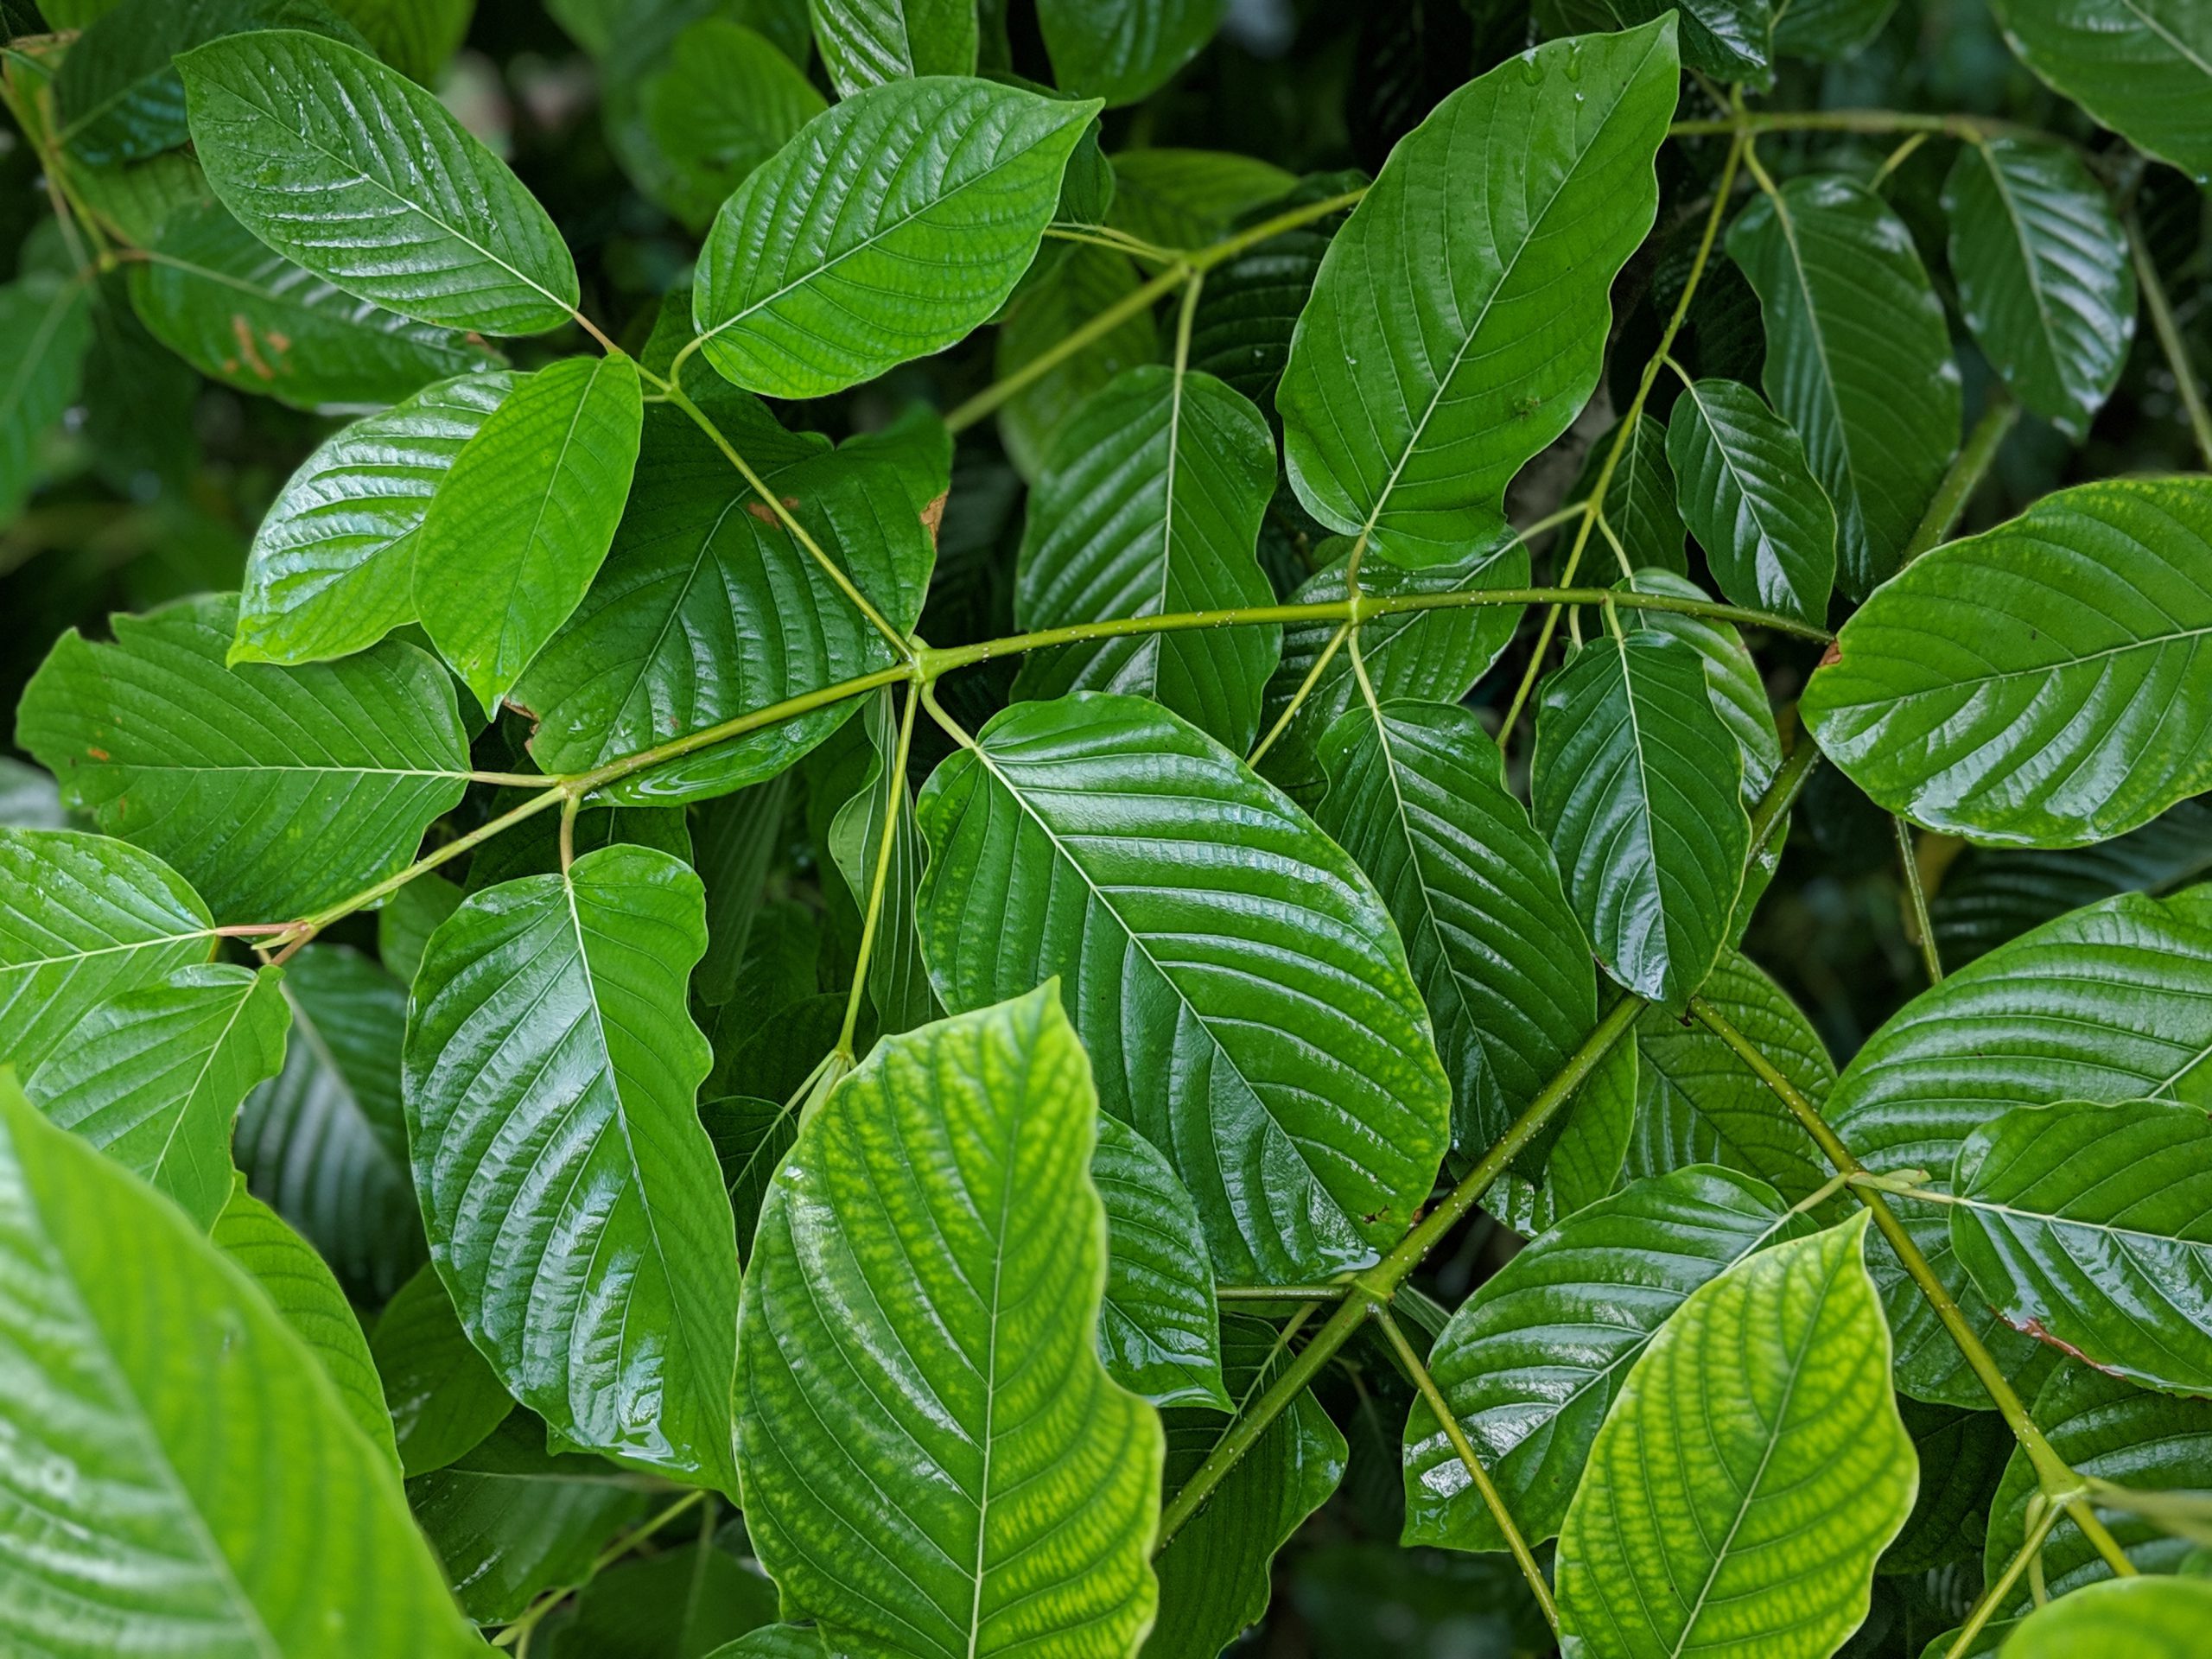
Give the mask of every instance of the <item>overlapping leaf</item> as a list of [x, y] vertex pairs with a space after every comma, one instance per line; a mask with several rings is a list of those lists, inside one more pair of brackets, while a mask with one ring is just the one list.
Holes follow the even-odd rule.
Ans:
[[[1624, 575], [1649, 566], [1687, 576], [1688, 566], [1676, 486], [1667, 444], [1667, 429], [1650, 416], [1639, 415], [1614, 464], [1601, 506], [1602, 520], [1589, 553], [1602, 569], [1607, 559], [1627, 562]], [[1595, 493], [1597, 480], [1620, 435], [1618, 423], [1592, 445], [1568, 499], [1586, 500]], [[1617, 553], [1607, 552], [1616, 540], [1620, 544]]]
[[1705, 551], [1719, 589], [1733, 603], [1792, 614], [1817, 627], [1824, 622], [1835, 576], [1836, 524], [1834, 509], [1812, 474], [1798, 434], [1749, 388], [1729, 380], [1705, 379], [1692, 383], [1676, 401], [1669, 423], [1666, 449], [1679, 486], [1682, 515]]
[[[1000, 411], [999, 430], [1008, 455], [1025, 479], [1039, 475], [1054, 435], [1076, 409], [1126, 369], [1154, 360], [1158, 354], [1155, 332], [1149, 316], [1139, 312], [1048, 368], [1007, 400]], [[1001, 378], [1011, 376], [1137, 289], [1137, 280], [1128, 258], [1117, 250], [1079, 243], [1046, 275], [1014, 298], [995, 346], [995, 369]]]
[[2138, 1579], [2097, 1586], [2040, 1609], [2009, 1636], [2003, 1651], [2005, 1659], [2073, 1659], [2075, 1655], [2126, 1651], [2133, 1659], [2189, 1659], [2200, 1645], [2208, 1620], [2212, 1620], [2212, 1584], [2199, 1579]]
[[410, 1478], [444, 1467], [478, 1446], [510, 1414], [514, 1402], [461, 1326], [450, 1297], [433, 1267], [426, 1266], [400, 1287], [378, 1319], [370, 1336], [370, 1351], [388, 1408], [397, 1456]]
[[691, 24], [673, 43], [667, 69], [646, 81], [642, 92], [643, 118], [669, 172], [664, 191], [676, 212], [694, 229], [704, 230], [732, 189], [827, 106], [801, 70], [760, 33], [724, 17], [709, 15]]
[[1113, 226], [1161, 248], [1198, 248], [1222, 238], [1243, 214], [1289, 194], [1298, 184], [1295, 176], [1258, 157], [1229, 151], [1150, 147], [1124, 150], [1110, 158], [1116, 185], [1108, 220]]
[[845, 98], [883, 83], [925, 76], [968, 76], [976, 73], [979, 31], [974, 0], [807, 0], [815, 40], [834, 88]]
[[2202, 182], [2212, 176], [2212, 19], [2190, 0], [1997, 0], [1993, 9], [2015, 52], [2044, 80], [2149, 154], [2171, 162]]
[[1116, 1381], [1159, 1406], [1201, 1405], [1227, 1410], [1230, 1403], [1223, 1382], [1222, 1338], [1214, 1301], [1214, 1278], [1196, 1205], [1164, 1156], [1121, 1120], [1101, 1114], [1090, 1173], [1106, 1212], [1109, 1239], [1106, 1289], [1097, 1325], [1101, 1358]]
[[29, 495], [36, 475], [38, 446], [78, 394], [85, 359], [92, 341], [90, 283], [40, 273], [0, 287], [0, 517], [12, 520]]
[[1037, 15], [1058, 86], [1081, 96], [1103, 98], [1109, 105], [1137, 103], [1154, 91], [1208, 42], [1226, 10], [1223, 0], [1040, 0]]
[[327, 4], [360, 29], [379, 58], [418, 82], [429, 86], [463, 41], [475, 5], [475, 0], [324, 0]]

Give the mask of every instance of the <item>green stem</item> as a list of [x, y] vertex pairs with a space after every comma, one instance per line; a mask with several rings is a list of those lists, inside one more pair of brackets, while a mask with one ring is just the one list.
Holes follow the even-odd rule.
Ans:
[[1217, 1285], [1215, 1292], [1216, 1300], [1223, 1302], [1249, 1301], [1332, 1301], [1341, 1300], [1351, 1287], [1345, 1282], [1338, 1281], [1327, 1283], [1281, 1285]]
[[1908, 896], [1915, 943], [1921, 952], [1931, 987], [1941, 983], [1944, 976], [1920, 871], [1911, 827], [1904, 817], [1892, 817], [1905, 889]]
[[1948, 537], [1995, 459], [2003, 442], [2018, 418], [2019, 407], [2001, 387], [1993, 385], [1985, 410], [1939, 486], [1938, 490], [1903, 551], [1900, 563], [1907, 564]]
[[1962, 113], [1925, 113], [1874, 109], [1856, 109], [1795, 112], [1739, 113], [1729, 118], [1680, 120], [1669, 126], [1669, 137], [1717, 136], [1730, 134], [1806, 131], [1839, 131], [1877, 136], [1916, 132], [1976, 142], [2002, 136], [2048, 144], [2068, 143], [2057, 135], [2018, 124]]
[[543, 1593], [493, 1639], [493, 1646], [512, 1646], [526, 1642], [537, 1624], [568, 1595], [643, 1542], [677, 1516], [709, 1498], [713, 1495], [703, 1489], [694, 1491], [620, 1535], [597, 1554], [578, 1584], [564, 1586]]
[[1247, 766], [1255, 768], [1297, 715], [1332, 662], [1353, 633], [1353, 624], [1347, 614], [1301, 680], [1280, 715], [1255, 745], [1247, 758]]
[[834, 1053], [847, 1066], [854, 1060], [853, 1041], [892, 861], [892, 857], [906, 795], [906, 777], [919, 694], [911, 683], [901, 715], [893, 758], [887, 771], [887, 798], [881, 838], [865, 910], [862, 930], [841, 1032]]
[[2161, 277], [2144, 238], [2133, 205], [2123, 213], [2122, 220], [2144, 297], [2162, 349], [2175, 378], [2192, 433], [2205, 466], [2212, 469], [2212, 412], [2208, 412], [2203, 393], [2197, 383], [2185, 341], [2179, 330]]
[[2031, 1504], [2035, 1511], [2024, 1540], [1996, 1583], [1988, 1588], [1946, 1652], [1945, 1659], [1962, 1659], [2031, 1560], [2037, 1556], [2049, 1533], [2056, 1522], [2059, 1510], [2039, 1492], [2034, 1495]]

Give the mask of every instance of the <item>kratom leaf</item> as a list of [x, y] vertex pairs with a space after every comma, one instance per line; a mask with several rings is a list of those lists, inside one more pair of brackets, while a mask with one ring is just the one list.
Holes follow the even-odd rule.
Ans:
[[1504, 522], [1503, 493], [1523, 463], [1562, 434], [1596, 385], [1608, 323], [1611, 278], [1649, 230], [1657, 201], [1652, 160], [1675, 105], [1678, 71], [1672, 23], [1663, 19], [1637, 30], [1543, 44], [1453, 92], [1397, 149], [1332, 245], [1300, 322], [1276, 402], [1284, 419], [1287, 474], [1302, 502], [1322, 523], [1347, 534], [1363, 532], [1383, 557], [1411, 566], [1437, 563], [1494, 535]]
[[[1728, 623], [1680, 612], [1647, 611], [1639, 614], [1638, 626], [1645, 631], [1674, 638], [1689, 645], [1701, 658], [1713, 709], [1735, 739], [1743, 760], [1742, 794], [1748, 806], [1754, 804], [1771, 782], [1783, 759], [1780, 735], [1762, 672], [1737, 629]], [[1688, 579], [1663, 569], [1645, 569], [1637, 572], [1632, 582], [1614, 583], [1617, 591], [1662, 594], [1710, 602], [1710, 595]]]
[[[1026, 631], [1128, 617], [1269, 605], [1274, 594], [1254, 554], [1259, 529], [1275, 485], [1274, 444], [1265, 422], [1250, 404], [1212, 377], [1152, 365], [1127, 371], [1084, 404], [1058, 432], [1030, 500], [1015, 588], [1015, 622]], [[1248, 748], [1256, 733], [1262, 691], [1280, 652], [1280, 628], [1245, 627], [1129, 635], [1033, 654], [1025, 662], [1015, 695], [1044, 699], [1077, 689], [1149, 696], [1235, 749]]]
[[1525, 1237], [1533, 1238], [1611, 1194], [1620, 1181], [1637, 1116], [1641, 1067], [1634, 1041], [1616, 1042], [1567, 1102], [1544, 1159], [1540, 1179], [1509, 1168], [1484, 1198], [1483, 1207]]
[[827, 106], [799, 67], [760, 34], [721, 16], [708, 16], [690, 25], [671, 46], [668, 67], [646, 82], [642, 93], [643, 118], [669, 169], [665, 196], [688, 226], [703, 232], [731, 191]]
[[453, 882], [432, 873], [416, 877], [389, 899], [377, 914], [378, 957], [384, 967], [404, 984], [411, 984], [429, 936], [458, 906], [463, 891]]
[[1859, 600], [1893, 573], [1959, 442], [1961, 387], [1941, 306], [1903, 221], [1874, 194], [1857, 182], [1828, 175], [1791, 179], [1775, 197], [1759, 196], [1727, 232], [1726, 249], [1758, 295], [1768, 346], [1763, 384], [1775, 410], [1795, 429], [1838, 519], [1839, 581], [1847, 595]]
[[823, 1650], [817, 1630], [813, 1625], [780, 1623], [760, 1626], [708, 1655], [706, 1659], [821, 1659]]
[[772, 862], [779, 852], [791, 796], [791, 774], [723, 796], [692, 813], [695, 849], [694, 863], [706, 887], [709, 950], [693, 976], [693, 995], [708, 1006], [726, 1005], [732, 1000], [764, 897], [763, 887]]
[[1106, 1287], [1096, 1335], [1102, 1360], [1113, 1379], [1158, 1407], [1204, 1405], [1230, 1410], [1223, 1379], [1220, 1331], [1215, 1306], [1214, 1278], [1196, 1205], [1164, 1156], [1121, 1120], [1100, 1114], [1090, 1174], [1106, 1212], [1109, 1242]]
[[2135, 1382], [2177, 1393], [2212, 1393], [2212, 1122], [2202, 1106], [2147, 1100], [2113, 1104], [2079, 1103], [2013, 1109], [1979, 1128], [1960, 1148], [1948, 1214], [1953, 1248], [1986, 1300], [2007, 1323]]
[[1192, 369], [1213, 374], [1269, 414], [1274, 411], [1276, 390], [1287, 364], [1296, 322], [1310, 295], [1331, 238], [1325, 228], [1309, 226], [1274, 237], [1210, 271], [1194, 315], [1188, 362]]
[[1798, 434], [1749, 388], [1728, 380], [1704, 379], [1691, 384], [1675, 402], [1668, 427], [1667, 450], [1679, 486], [1682, 515], [1707, 554], [1716, 583], [1731, 603], [1791, 614], [1817, 627], [1824, 622], [1835, 576], [1837, 530], [1834, 508], [1812, 474]]
[[1925, 1573], [1979, 1554], [1986, 1534], [1986, 1518], [2005, 1461], [2018, 1443], [1998, 1412], [1928, 1404], [1907, 1399], [1900, 1402], [1902, 1419], [1913, 1438], [1923, 1482], [1906, 1525], [1884, 1554], [1877, 1571], [1886, 1576]]
[[1595, 639], [1547, 683], [1537, 726], [1531, 788], [1535, 821], [1558, 855], [1570, 901], [1607, 971], [1627, 988], [1679, 1013], [1721, 954], [1749, 848], [1749, 823], [1739, 797], [1742, 758], [1712, 703], [1700, 654], [1676, 639], [1641, 628], [1624, 637]]
[[2212, 628], [2212, 480], [2132, 478], [2082, 485], [2044, 497], [2016, 520], [1934, 550], [1887, 586], [1843, 626], [1830, 660], [1806, 683], [1803, 718], [1825, 753], [1881, 804], [1929, 827], [1994, 845], [2075, 846], [2121, 834], [2212, 785], [2212, 682], [2201, 665]]
[[1863, 1211], [1840, 1226], [1758, 1252], [1693, 1293], [1637, 1359], [1598, 1435], [1562, 1529], [1556, 1571], [1562, 1632], [1590, 1650], [1654, 1656], [1692, 1650], [1757, 1652], [1764, 1659], [1820, 1659], [1835, 1650], [1866, 1615], [1876, 1557], [1902, 1526], [1912, 1505], [1917, 1469], [1889, 1385], [1889, 1335], [1861, 1255], [1869, 1217]]
[[579, 296], [575, 265], [549, 217], [509, 170], [427, 92], [363, 53], [314, 35], [286, 30], [226, 37], [177, 60], [187, 89], [194, 145], [215, 194], [262, 241], [349, 292], [420, 321], [493, 334], [534, 334], [561, 325], [573, 314]]
[[1040, 0], [1037, 15], [1058, 85], [1077, 96], [1102, 98], [1109, 105], [1136, 103], [1160, 87], [1210, 40], [1226, 10], [1225, 0]]
[[322, 0], [365, 35], [377, 56], [416, 81], [429, 86], [464, 40], [476, 0]]
[[[729, 1096], [702, 1102], [699, 1112], [714, 1147], [721, 1178], [732, 1205], [741, 1260], [749, 1257], [757, 1224], [772, 1179], [797, 1137], [798, 1107], [752, 1096]], [[842, 996], [823, 999], [836, 1004], [841, 1024]], [[823, 1046], [834, 1040], [834, 1030]]]
[[2140, 1578], [2094, 1586], [2037, 1611], [2009, 1636], [2002, 1650], [2005, 1659], [2073, 1659], [2085, 1654], [2126, 1652], [2132, 1659], [2189, 1659], [2200, 1645], [2208, 1620], [2212, 1618], [2212, 1583], [2200, 1578], [2165, 1579]]
[[1109, 694], [1081, 693], [1052, 702], [1015, 704], [937, 770], [916, 809], [931, 853], [918, 903], [923, 947], [942, 1001], [956, 1011], [981, 1007], [1054, 976], [1089, 1050], [1103, 1105], [1166, 1154], [1197, 1200], [1217, 1270], [1235, 1280], [1304, 1281], [1363, 1262], [1397, 1236], [1426, 1198], [1447, 1136], [1450, 1094], [1404, 955], [1379, 897], [1355, 863], [1290, 803], [1205, 735], [1157, 706]]
[[13, 1065], [20, 1082], [71, 1040], [82, 1024], [107, 1001], [162, 982], [172, 973], [208, 962], [215, 946], [213, 919], [191, 886], [156, 856], [117, 840], [72, 830], [0, 828], [0, 1061]]
[[[1526, 1540], [1534, 1543], [1559, 1532], [1599, 1429], [1631, 1369], [1689, 1294], [1770, 1242], [1811, 1231], [1764, 1182], [1728, 1170], [1698, 1165], [1633, 1183], [1535, 1239], [1460, 1306], [1429, 1352], [1429, 1369]], [[1432, 1410], [1416, 1399], [1404, 1428], [1405, 1543], [1486, 1551], [1506, 1548], [1495, 1521]]]
[[[905, 777], [896, 783], [899, 799], [868, 967], [868, 990], [881, 1035], [896, 1034], [943, 1016], [920, 953], [915, 923], [915, 894], [921, 874], [923, 850]], [[869, 764], [858, 790], [836, 810], [828, 837], [831, 853], [860, 912], [865, 912], [882, 855], [882, 830], [890, 801], [889, 772], [897, 760], [899, 725], [889, 689], [869, 698], [863, 716]]]
[[1350, 709], [1330, 729], [1320, 747], [1330, 789], [1315, 810], [1316, 821], [1364, 869], [1388, 905], [1426, 1004], [1454, 1095], [1452, 1145], [1464, 1155], [1478, 1157], [1497, 1140], [1586, 1037], [1598, 1018], [1595, 976], [1581, 929], [1567, 905], [1553, 854], [1506, 785], [1503, 757], [1477, 717], [1462, 707], [1403, 701]]
[[545, 643], [582, 601], [614, 537], [638, 461], [643, 411], [638, 370], [626, 356], [563, 359], [519, 380], [457, 454], [422, 519], [411, 584], [415, 606], [431, 639], [486, 709], [494, 709]]
[[[577, 855], [618, 843], [658, 849], [689, 864], [692, 856], [686, 816], [681, 807], [611, 807], [595, 804], [580, 808], [572, 828], [572, 850]], [[471, 857], [464, 893], [473, 893], [520, 876], [556, 873], [563, 865], [558, 815], [550, 811], [537, 815], [478, 849]], [[533, 791], [502, 791], [494, 796], [492, 806], [494, 811], [516, 804]]]
[[404, 1076], [409, 1147], [433, 1255], [464, 1327], [518, 1399], [543, 1416], [556, 1439], [734, 1492], [728, 1416], [737, 1262], [728, 1209], [694, 1097], [712, 1057], [685, 1009], [685, 982], [705, 946], [702, 886], [686, 865], [660, 851], [619, 843], [584, 855], [564, 874], [525, 877], [471, 895], [429, 940], [410, 1004]]
[[1298, 184], [1295, 175], [1257, 157], [1225, 151], [1166, 148], [1126, 149], [1110, 158], [1116, 185], [1108, 222], [1137, 238], [1164, 248], [1198, 248], [1220, 238], [1247, 212], [1285, 196]]
[[[456, 1616], [435, 1563], [412, 1528], [389, 1465], [351, 1421], [338, 1390], [273, 1306], [171, 1205], [75, 1137], [44, 1122], [7, 1077], [0, 1083], [0, 1416], [11, 1451], [0, 1481], [13, 1522], [0, 1535], [0, 1556], [8, 1561], [10, 1637], [46, 1653], [92, 1656], [153, 1641], [174, 1650], [308, 1656], [333, 1649], [455, 1656], [480, 1645]], [[67, 1471], [98, 1471], [98, 1478], [53, 1479]]]
[[694, 315], [707, 359], [726, 378], [755, 391], [791, 397], [825, 396], [956, 341], [997, 310], [1029, 262], [1054, 207], [1067, 157], [1096, 108], [979, 80], [938, 78], [893, 82], [855, 93], [806, 126], [777, 156], [753, 172], [723, 207], [699, 258]]
[[37, 476], [40, 444], [78, 395], [85, 359], [92, 342], [90, 283], [40, 273], [0, 287], [0, 520], [12, 520], [28, 498]]
[[1999, 137], [1963, 145], [1944, 188], [1943, 207], [1950, 219], [1949, 260], [1967, 327], [2014, 394], [2079, 442], [2116, 383], [2135, 329], [2136, 281], [2125, 235], [2104, 190], [2074, 149]]
[[[1033, 481], [1041, 474], [1053, 437], [1077, 409], [1126, 369], [1154, 360], [1159, 353], [1151, 316], [1140, 311], [1056, 364], [1007, 400], [1000, 411], [998, 429], [1009, 457], [1024, 478]], [[1015, 373], [1075, 331], [1135, 292], [1139, 283], [1128, 259], [1117, 251], [1082, 243], [1014, 299], [995, 347], [995, 371], [1001, 379]]]
[[211, 1226], [231, 1197], [232, 1173], [229, 1148], [233, 1123], [246, 1094], [283, 1065], [289, 1014], [280, 988], [282, 970], [204, 963], [178, 969], [159, 982], [105, 1001], [74, 1024], [67, 1039], [24, 1078], [24, 1091], [50, 1121], [72, 1130], [173, 1199], [203, 1230]]
[[461, 799], [469, 765], [450, 679], [423, 652], [392, 639], [339, 663], [293, 667], [223, 664], [236, 625], [236, 597], [208, 595], [140, 616], [116, 616], [114, 643], [92, 645], [73, 629], [57, 641], [19, 704], [16, 741], [55, 772], [70, 806], [175, 865], [224, 922], [264, 922], [299, 917], [400, 870], [413, 855], [427, 824]]
[[833, 87], [846, 99], [880, 84], [929, 76], [973, 76], [976, 70], [979, 37], [976, 0], [807, 0], [814, 37]]
[[2148, 154], [2174, 164], [2202, 183], [2212, 177], [2212, 20], [2189, 0], [1997, 0], [1992, 10], [2014, 51], [2039, 77]]
[[[1627, 560], [1624, 577], [1640, 569], [1654, 567], [1687, 576], [1688, 565], [1683, 537], [1684, 524], [1667, 445], [1668, 429], [1649, 415], [1640, 415], [1615, 465], [1602, 502], [1602, 519], [1585, 555], [1594, 571]], [[1595, 491], [1597, 477], [1618, 436], [1618, 423], [1592, 445], [1568, 500], [1586, 500]], [[1611, 546], [1616, 537], [1621, 545], [1618, 554]]]
[[408, 1477], [445, 1467], [480, 1445], [512, 1412], [514, 1405], [486, 1360], [474, 1347], [460, 1324], [449, 1296], [434, 1267], [426, 1265], [404, 1283], [386, 1306], [368, 1340], [388, 1408], [398, 1459]]
[[1050, 988], [887, 1040], [817, 1109], [777, 1178], [764, 1213], [742, 1302], [737, 1430], [752, 1546], [791, 1605], [810, 1609], [831, 1649], [976, 1659], [1021, 1648], [1119, 1659], [1150, 1623], [1156, 1592], [1147, 1556], [1159, 1496], [1161, 1433], [1153, 1408], [1109, 1379], [1094, 1346], [1107, 1239], [1103, 1211], [1088, 1175], [1096, 1103], [1082, 1046]]
[[741, 1560], [732, 1549], [748, 1548], [741, 1541], [718, 1548], [712, 1542], [618, 1563], [594, 1577], [576, 1598], [574, 1618], [563, 1623], [550, 1659], [677, 1659], [715, 1649], [778, 1617], [778, 1592], [753, 1560]]
[[1794, 0], [1777, 10], [1772, 45], [1778, 54], [1827, 60], [1852, 57], [1867, 46], [1897, 8], [1898, 0]]
[[226, 660], [296, 663], [341, 657], [366, 647], [416, 615], [411, 588], [416, 550], [429, 505], [461, 452], [514, 387], [515, 376], [498, 372], [457, 377], [424, 388], [391, 409], [355, 421], [328, 439], [294, 474], [261, 521], [248, 557], [236, 637]]
[[[2212, 1107], [2212, 1004], [2195, 990], [2212, 970], [2212, 897], [2202, 890], [2164, 902], [2131, 893], [2072, 912], [1982, 957], [1914, 1000], [1876, 1032], [1840, 1077], [1824, 1116], [1853, 1153], [1877, 1173], [1924, 1169], [1942, 1192], [1966, 1137], [2009, 1108], [2073, 1098], [2113, 1103], [2151, 1096]], [[1917, 1398], [1968, 1406], [1984, 1405], [1986, 1396], [1885, 1244], [1871, 1259], [1897, 1341], [1897, 1385]], [[1948, 1217], [1942, 1206], [1899, 1201], [1900, 1217], [2003, 1367], [2012, 1371], [2046, 1351], [1993, 1316], [1952, 1254]]]

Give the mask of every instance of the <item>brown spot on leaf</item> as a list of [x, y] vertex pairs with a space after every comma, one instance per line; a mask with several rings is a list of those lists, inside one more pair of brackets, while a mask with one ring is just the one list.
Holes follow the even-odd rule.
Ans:
[[773, 526], [780, 522], [771, 506], [766, 503], [756, 500], [747, 504], [746, 511], [762, 523]]
[[108, 751], [94, 747], [88, 747], [86, 752], [91, 758], [102, 762], [111, 761], [111, 757]]
[[[2031, 1318], [2024, 1323], [2013, 1324], [2015, 1328], [2043, 1343], [2056, 1348], [2074, 1358], [2116, 1377], [2125, 1374], [2117, 1368], [2099, 1363], [2079, 1349], [2056, 1337], [2046, 1329], [2039, 1319]], [[2007, 1319], [2006, 1324], [2015, 1323]]]
[[1840, 640], [1831, 640], [1818, 664], [1818, 668], [1826, 668], [1841, 661]]
[[949, 493], [940, 493], [921, 511], [920, 520], [930, 537], [933, 549], [937, 543]]
[[[254, 376], [265, 381], [274, 381], [276, 371], [263, 356], [248, 319], [241, 314], [233, 314], [231, 321], [233, 336], [238, 345], [241, 359]], [[272, 346], [281, 337], [271, 336]]]

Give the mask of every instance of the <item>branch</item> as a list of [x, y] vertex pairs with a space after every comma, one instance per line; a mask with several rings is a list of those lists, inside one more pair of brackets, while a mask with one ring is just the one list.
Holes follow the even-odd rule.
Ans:
[[1948, 537], [2018, 417], [2019, 407], [1999, 385], [1993, 384], [1985, 411], [1967, 437], [1902, 553], [1900, 565], [1908, 564]]
[[2197, 384], [2186, 345], [2177, 326], [2162, 280], [2144, 237], [2133, 204], [2123, 211], [2122, 220], [2143, 295], [2163, 351], [2175, 379], [2197, 448], [2207, 467], [2212, 468], [2212, 413], [2208, 411], [2202, 391]]

